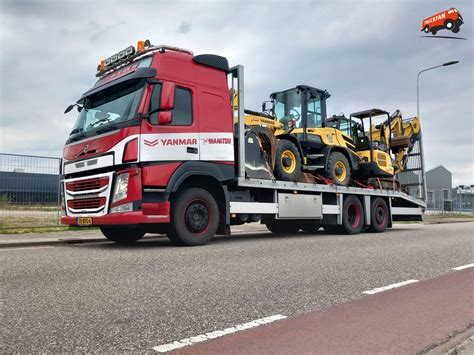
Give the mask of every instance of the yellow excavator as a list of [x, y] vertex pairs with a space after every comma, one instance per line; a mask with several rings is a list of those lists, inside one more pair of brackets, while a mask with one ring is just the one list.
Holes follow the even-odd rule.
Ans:
[[[270, 94], [272, 108], [266, 109], [266, 102], [262, 106], [262, 113], [245, 110], [245, 123], [249, 130], [248, 134], [254, 135], [264, 152], [268, 168], [277, 179], [289, 181], [305, 181], [308, 172], [315, 176], [323, 176], [338, 185], [348, 185], [352, 179], [364, 180], [375, 177], [384, 178], [392, 178], [395, 173], [402, 171], [406, 149], [416, 137], [420, 129], [418, 118], [409, 122], [403, 121], [399, 110], [391, 117], [385, 110], [373, 109], [354, 113], [348, 119], [343, 115], [326, 118], [326, 100], [331, 96], [327, 91], [304, 85], [299, 85], [294, 88]], [[256, 165], [249, 173], [265, 170], [260, 160], [252, 158], [260, 153], [251, 151], [248, 166]], [[387, 119], [378, 125], [373, 123], [373, 118], [386, 114]], [[395, 164], [392, 164], [391, 152], [396, 155]]]

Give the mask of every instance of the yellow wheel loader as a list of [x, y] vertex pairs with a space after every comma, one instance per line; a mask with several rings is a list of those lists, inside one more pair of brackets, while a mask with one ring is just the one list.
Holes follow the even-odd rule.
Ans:
[[346, 185], [350, 182], [352, 171], [358, 169], [358, 157], [353, 150], [355, 146], [349, 137], [339, 130], [332, 127], [325, 127], [326, 115], [326, 100], [331, 96], [327, 91], [304, 85], [298, 85], [297, 87], [270, 94], [272, 106], [270, 110], [266, 110], [265, 103], [262, 108], [263, 114], [246, 110], [245, 123], [258, 137], [265, 152], [272, 171], [275, 177], [280, 180], [291, 181], [302, 181], [302, 171], [325, 176], [339, 185]]

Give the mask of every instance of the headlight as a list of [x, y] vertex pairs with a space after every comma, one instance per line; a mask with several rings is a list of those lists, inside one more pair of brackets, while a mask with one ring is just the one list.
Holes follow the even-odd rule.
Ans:
[[126, 198], [128, 189], [129, 173], [125, 173], [118, 175], [116, 178], [114, 192], [112, 200], [112, 204], [113, 203]]

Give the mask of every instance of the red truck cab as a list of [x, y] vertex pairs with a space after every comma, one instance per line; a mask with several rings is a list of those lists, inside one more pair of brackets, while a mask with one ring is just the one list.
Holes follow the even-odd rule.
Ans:
[[450, 30], [454, 33], [459, 33], [460, 27], [463, 23], [463, 19], [461, 15], [456, 8], [451, 8], [444, 11], [436, 14], [427, 18], [422, 21], [421, 30], [427, 33], [431, 32], [434, 36], [440, 29], [446, 29]]
[[[136, 59], [120, 64], [120, 53], [106, 60], [115, 64], [106, 66], [103, 60], [99, 68], [99, 79], [92, 89], [83, 94], [76, 104], [80, 112], [64, 150], [63, 175], [64, 180], [63, 189], [65, 215], [61, 223], [71, 225], [94, 225], [103, 226], [103, 232], [123, 234], [118, 230], [126, 230], [126, 225], [143, 227], [139, 234], [145, 231], [164, 231], [159, 227], [170, 221], [170, 197], [182, 185], [194, 178], [193, 186], [209, 186], [233, 179], [235, 175], [234, 160], [234, 133], [232, 108], [227, 80], [229, 69], [227, 60], [223, 57], [212, 55], [194, 55], [189, 51], [167, 46], [143, 48], [142, 43], [142, 51], [127, 49]], [[211, 208], [197, 198], [193, 207], [195, 211], [190, 221], [185, 221], [197, 233], [202, 233], [209, 223], [206, 209]], [[127, 230], [130, 235], [136, 233], [137, 228]]]

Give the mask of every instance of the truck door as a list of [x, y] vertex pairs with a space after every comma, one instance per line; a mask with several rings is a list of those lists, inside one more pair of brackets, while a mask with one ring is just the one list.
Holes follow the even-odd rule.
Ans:
[[231, 106], [229, 103], [229, 93], [216, 90], [214, 90], [210, 89], [202, 89], [199, 93], [199, 109], [200, 147], [200, 156], [201, 160], [228, 163], [234, 163], [233, 127], [233, 120]]
[[[199, 160], [200, 156], [199, 141], [200, 141], [199, 126], [195, 96], [195, 88], [191, 86], [178, 84], [174, 85], [174, 98], [172, 108], [160, 110], [160, 101], [168, 99], [161, 96], [167, 90], [163, 90], [164, 82], [152, 84], [148, 109], [149, 117], [142, 122], [140, 145], [140, 151], [141, 161], [178, 161]], [[171, 112], [171, 122], [167, 123], [159, 123], [159, 116], [161, 111], [167, 111]]]

